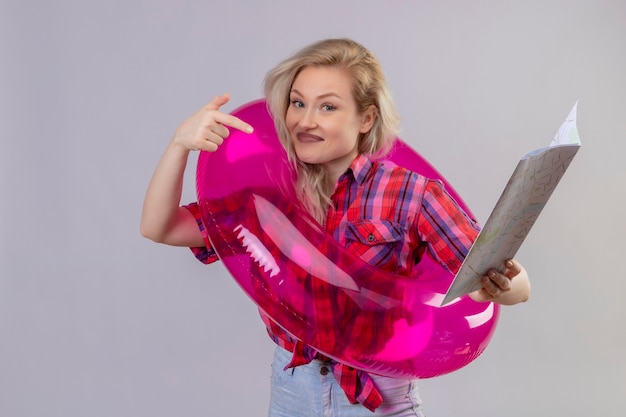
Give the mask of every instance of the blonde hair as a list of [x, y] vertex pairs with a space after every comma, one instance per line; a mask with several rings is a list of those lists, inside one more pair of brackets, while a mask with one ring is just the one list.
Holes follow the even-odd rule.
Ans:
[[327, 210], [331, 201], [327, 183], [326, 172], [318, 165], [304, 163], [297, 158], [285, 120], [286, 115], [290, 102], [289, 97], [294, 80], [305, 67], [335, 67], [344, 70], [353, 80], [352, 92], [359, 114], [363, 113], [373, 104], [377, 110], [373, 126], [367, 133], [361, 134], [358, 143], [358, 152], [373, 157], [381, 157], [390, 150], [397, 132], [398, 118], [394, 102], [388, 89], [382, 68], [377, 58], [367, 49], [355, 41], [346, 38], [322, 40], [307, 46], [269, 71], [264, 79], [264, 91], [269, 110], [273, 117], [278, 136], [287, 154], [297, 173], [296, 194], [305, 207], [320, 223], [324, 222]]

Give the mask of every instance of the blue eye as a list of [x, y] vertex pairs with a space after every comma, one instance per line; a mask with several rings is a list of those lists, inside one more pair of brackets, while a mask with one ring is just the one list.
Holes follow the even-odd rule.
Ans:
[[304, 107], [304, 104], [300, 101], [296, 99], [292, 99], [291, 101], [291, 105], [297, 108], [301, 108]]
[[323, 110], [326, 111], [332, 111], [336, 109], [336, 107], [330, 104], [324, 104], [322, 107]]

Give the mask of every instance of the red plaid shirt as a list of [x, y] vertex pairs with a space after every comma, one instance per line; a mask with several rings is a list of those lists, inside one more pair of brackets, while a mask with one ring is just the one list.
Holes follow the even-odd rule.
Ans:
[[[351, 252], [376, 267], [395, 274], [407, 276], [426, 251], [436, 260], [453, 273], [457, 272], [478, 233], [479, 228], [446, 192], [441, 182], [427, 179], [400, 167], [390, 167], [361, 155], [355, 159], [348, 170], [339, 179], [332, 197], [334, 209], [329, 211], [326, 221], [325, 228], [334, 238]], [[366, 372], [330, 360], [333, 373], [352, 403], [359, 402], [372, 411], [380, 405], [382, 397]], [[293, 352], [293, 358], [288, 367], [303, 365], [315, 359], [329, 360], [309, 346], [292, 337], [261, 311], [261, 316], [273, 341], [283, 348]], [[219, 259], [210, 244], [196, 204], [185, 206], [192, 212], [205, 239], [206, 247], [192, 249], [196, 257], [204, 263], [211, 263]]]

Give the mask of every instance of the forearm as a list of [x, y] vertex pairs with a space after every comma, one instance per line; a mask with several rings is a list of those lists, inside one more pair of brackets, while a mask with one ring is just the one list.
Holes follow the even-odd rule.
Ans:
[[189, 154], [189, 150], [171, 142], [166, 149], [155, 170], [146, 191], [142, 213], [140, 230], [143, 236], [155, 241], [166, 243], [168, 234], [175, 228], [181, 217], [180, 201], [183, 187], [183, 178]]
[[250, 133], [253, 131], [253, 127], [234, 116], [220, 112], [219, 108], [230, 100], [228, 94], [215, 98], [209, 103], [179, 125], [171, 142], [168, 146], [157, 166], [148, 187], [144, 202], [140, 230], [142, 235], [157, 242], [178, 246], [204, 246], [203, 236], [193, 215], [180, 206], [183, 184], [183, 178], [190, 150], [214, 152], [229, 134], [228, 126]]

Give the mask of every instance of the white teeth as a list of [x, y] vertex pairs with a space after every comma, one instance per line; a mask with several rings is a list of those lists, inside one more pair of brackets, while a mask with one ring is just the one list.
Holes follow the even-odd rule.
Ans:
[[[239, 230], [238, 238], [242, 239], [242, 243], [245, 249], [258, 264], [262, 267], [265, 272], [269, 272], [271, 277], [273, 277], [279, 273], [280, 269], [271, 254], [258, 238], [242, 225], [238, 225], [234, 230], [235, 232]], [[278, 284], [282, 284], [282, 281]]]

